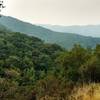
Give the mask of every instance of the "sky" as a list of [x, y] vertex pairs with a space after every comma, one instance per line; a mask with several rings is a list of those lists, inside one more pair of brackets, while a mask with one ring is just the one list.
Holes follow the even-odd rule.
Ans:
[[6, 7], [2, 10], [2, 14], [7, 16], [11, 16], [22, 20], [28, 22], [35, 24], [44, 24], [61, 25], [67, 25], [65, 26], [74, 25], [89, 25], [100, 24], [100, 0], [3, 0]]

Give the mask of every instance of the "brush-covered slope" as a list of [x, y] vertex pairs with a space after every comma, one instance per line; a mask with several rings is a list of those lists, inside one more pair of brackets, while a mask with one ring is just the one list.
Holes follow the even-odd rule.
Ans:
[[[0, 100], [52, 100], [73, 100], [73, 99], [67, 99], [71, 96], [72, 97], [81, 97], [85, 95], [86, 95], [87, 98], [91, 92], [91, 90], [94, 90], [94, 94], [92, 94], [90, 99], [89, 98], [79, 99], [74, 99], [74, 100], [92, 100], [91, 98], [95, 98], [100, 96], [99, 95], [100, 89], [96, 86], [92, 88], [86, 86], [82, 88], [77, 85], [83, 86], [83, 81], [87, 84], [90, 82], [100, 82], [100, 45], [97, 45], [96, 48], [92, 49], [86, 49], [82, 47], [79, 45], [75, 45], [72, 49], [68, 51], [63, 49], [59, 46], [55, 44], [49, 44], [45, 43], [40, 39], [35, 37], [22, 34], [18, 32], [13, 32], [0, 30]], [[5, 29], [6, 30], [2, 25], [1, 29]], [[99, 100], [100, 98], [96, 99], [92, 99], [95, 100]], [[76, 90], [74, 93], [74, 86]], [[96, 92], [94, 88], [96, 88], [97, 92]], [[79, 88], [76, 87], [78, 86]]]
[[55, 32], [48, 29], [44, 28], [40, 26], [33, 25], [29, 23], [24, 22], [14, 18], [5, 16], [2, 16], [0, 19], [0, 23], [5, 26], [11, 30], [16, 32], [20, 32], [30, 35], [35, 36], [42, 39], [43, 40], [50, 43], [55, 43], [61, 45], [61, 46], [66, 48], [70, 48], [75, 44], [80, 44], [85, 47], [95, 47], [95, 45], [100, 43], [100, 38], [96, 38], [88, 37], [83, 36], [69, 33], [65, 33]]

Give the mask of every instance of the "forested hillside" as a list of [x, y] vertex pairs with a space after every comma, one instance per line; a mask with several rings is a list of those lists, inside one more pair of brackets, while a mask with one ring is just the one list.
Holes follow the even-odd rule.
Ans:
[[[96, 44], [100, 43], [100, 38], [85, 37], [85, 36], [78, 35], [73, 33], [74, 34], [70, 33], [66, 33], [60, 32], [62, 33], [58, 32], [52, 31], [48, 29], [44, 28], [40, 26], [38, 26], [28, 23], [21, 21], [12, 17], [6, 16], [2, 16], [0, 19], [0, 23], [9, 29], [15, 32], [19, 32], [24, 33], [28, 35], [34, 36], [39, 38], [43, 40], [48, 43], [55, 43], [65, 48], [72, 48], [74, 44], [80, 44], [85, 47], [95, 47], [96, 45]], [[32, 23], [34, 23], [33, 21]]]
[[[73, 97], [72, 95], [75, 87], [79, 86], [83, 86], [83, 84], [94, 83], [99, 83], [100, 81], [100, 45], [98, 44], [95, 49], [88, 48], [86, 49], [79, 45], [74, 45], [74, 47], [70, 50], [66, 50], [55, 44], [44, 43], [41, 39], [31, 36], [26, 35], [18, 32], [11, 32], [7, 30], [5, 27], [3, 31], [1, 27], [0, 32], [0, 100], [73, 100]], [[74, 99], [75, 100], [84, 100], [82, 99]]]

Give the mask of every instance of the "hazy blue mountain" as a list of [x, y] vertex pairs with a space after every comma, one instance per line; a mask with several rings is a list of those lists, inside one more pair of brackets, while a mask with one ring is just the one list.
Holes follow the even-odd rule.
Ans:
[[97, 45], [95, 44], [100, 44], [100, 38], [95, 38], [83, 36], [75, 34], [67, 33], [59, 32], [55, 32], [48, 29], [44, 28], [40, 26], [35, 25], [21, 21], [17, 19], [7, 16], [4, 16], [0, 18], [0, 23], [9, 29], [16, 32], [19, 32], [34, 36], [40, 38], [45, 41], [51, 43], [55, 43], [61, 45], [61, 46], [66, 48], [70, 48], [75, 44], [80, 44], [85, 47], [94, 47]]
[[0, 24], [0, 31], [7, 32], [11, 32], [11, 30], [4, 26], [5, 25]]
[[39, 26], [43, 26], [45, 28], [51, 29], [51, 30], [59, 32], [63, 32], [67, 33], [65, 32], [71, 33], [75, 33], [81, 35], [87, 36], [100, 37], [100, 25], [91, 25], [77, 26], [79, 25], [73, 26], [67, 26], [53, 25], [42, 25], [42, 24]]

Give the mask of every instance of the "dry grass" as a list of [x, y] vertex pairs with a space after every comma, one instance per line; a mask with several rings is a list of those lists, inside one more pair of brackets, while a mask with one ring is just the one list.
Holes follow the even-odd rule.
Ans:
[[60, 95], [54, 96], [45, 95], [45, 96], [37, 100], [100, 100], [100, 84], [99, 84], [92, 83], [92, 84], [85, 85], [87, 84], [85, 84], [82, 86], [75, 87], [72, 91], [71, 96], [70, 94], [68, 98], [68, 95], [65, 95], [65, 98], [62, 98]]
[[83, 85], [82, 87], [80, 87], [74, 89], [72, 94], [69, 99], [70, 100], [100, 100], [100, 84], [91, 84], [87, 85]]

